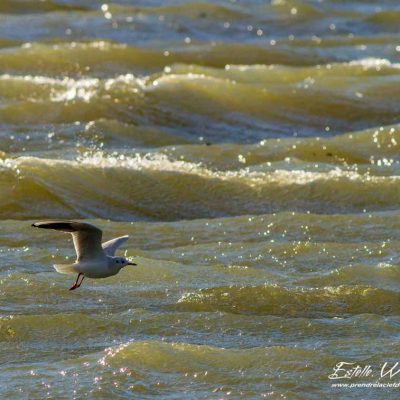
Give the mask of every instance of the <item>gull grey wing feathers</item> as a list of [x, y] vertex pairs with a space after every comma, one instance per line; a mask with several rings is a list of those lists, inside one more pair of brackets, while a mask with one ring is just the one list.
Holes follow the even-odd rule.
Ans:
[[102, 247], [105, 253], [109, 256], [114, 256], [116, 251], [125, 241], [129, 239], [129, 235], [126, 235], [121, 237], [115, 238], [106, 242], [102, 244]]
[[101, 244], [102, 236], [102, 231], [91, 224], [71, 221], [44, 221], [32, 224], [33, 227], [57, 230], [71, 233], [73, 237], [73, 240], [77, 256], [77, 261], [81, 261], [87, 258], [94, 258], [97, 256], [105, 255], [104, 254]]

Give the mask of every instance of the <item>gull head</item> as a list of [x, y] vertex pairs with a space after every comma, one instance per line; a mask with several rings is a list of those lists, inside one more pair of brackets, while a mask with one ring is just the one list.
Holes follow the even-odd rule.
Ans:
[[130, 265], [134, 266], [138, 265], [129, 261], [124, 257], [112, 257], [113, 262], [113, 266], [118, 269], [122, 269], [124, 267]]

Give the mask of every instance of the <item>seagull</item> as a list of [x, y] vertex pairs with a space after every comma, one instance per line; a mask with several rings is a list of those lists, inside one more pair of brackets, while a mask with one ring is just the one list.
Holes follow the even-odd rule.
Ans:
[[130, 237], [127, 235], [113, 239], [102, 244], [102, 231], [98, 228], [90, 224], [86, 223], [70, 221], [44, 221], [31, 224], [34, 227], [39, 228], [56, 230], [71, 233], [73, 238], [74, 245], [77, 256], [75, 263], [62, 265], [53, 265], [57, 272], [65, 274], [74, 273], [78, 273], [77, 279], [69, 290], [74, 290], [80, 287], [85, 277], [94, 278], [104, 278], [115, 275], [124, 267], [128, 265], [138, 265], [129, 261], [124, 257], [115, 256], [116, 250]]

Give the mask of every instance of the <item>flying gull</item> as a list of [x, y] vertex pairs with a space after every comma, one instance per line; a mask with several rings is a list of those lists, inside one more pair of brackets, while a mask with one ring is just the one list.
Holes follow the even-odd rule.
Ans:
[[58, 230], [63, 232], [67, 232], [72, 234], [75, 249], [77, 256], [75, 263], [67, 265], [53, 265], [57, 272], [65, 274], [74, 273], [79, 273], [75, 282], [69, 290], [74, 290], [80, 287], [84, 278], [86, 277], [98, 279], [99, 278], [104, 278], [115, 275], [124, 267], [128, 265], [137, 265], [134, 263], [129, 262], [126, 258], [115, 256], [116, 250], [130, 237], [127, 235], [102, 243], [102, 231], [98, 228], [90, 224], [71, 221], [45, 221], [33, 223], [32, 226], [38, 228]]

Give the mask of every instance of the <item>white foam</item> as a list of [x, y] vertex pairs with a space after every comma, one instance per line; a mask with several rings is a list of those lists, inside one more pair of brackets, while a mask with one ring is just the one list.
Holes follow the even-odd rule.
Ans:
[[391, 62], [387, 59], [371, 57], [367, 57], [362, 59], [350, 61], [347, 65], [354, 66], [361, 66], [365, 68], [366, 69], [375, 69], [383, 67], [385, 67], [400, 68], [400, 64]]
[[331, 171], [315, 172], [300, 170], [285, 170], [279, 169], [271, 171], [252, 171], [247, 168], [231, 171], [216, 171], [208, 169], [200, 163], [194, 163], [181, 160], [172, 160], [162, 153], [153, 153], [141, 154], [137, 153], [133, 156], [128, 156], [121, 154], [107, 155], [100, 151], [93, 154], [87, 154], [75, 160], [40, 159], [33, 157], [20, 157], [16, 159], [10, 159], [2, 160], [0, 164], [3, 168], [10, 168], [23, 171], [25, 165], [33, 164], [36, 166], [42, 162], [48, 168], [59, 165], [70, 168], [82, 166], [82, 165], [95, 168], [116, 168], [128, 170], [141, 171], [147, 170], [191, 174], [207, 178], [225, 180], [242, 180], [242, 183], [247, 184], [252, 187], [273, 183], [281, 186], [294, 185], [305, 185], [316, 182], [342, 180], [375, 183], [388, 182], [400, 180], [400, 176], [373, 176], [335, 167]]
[[19, 82], [28, 82], [31, 84], [41, 86], [48, 88], [48, 97], [50, 101], [57, 102], [65, 102], [79, 100], [88, 102], [94, 97], [99, 95], [100, 91], [110, 91], [119, 85], [124, 85], [124, 89], [131, 89], [131, 92], [136, 93], [139, 88], [143, 88], [143, 81], [137, 78], [132, 74], [127, 74], [103, 80], [96, 78], [86, 78], [76, 79], [68, 77], [61, 79], [43, 76], [38, 76], [26, 75], [22, 76], [16, 75], [4, 74], [0, 76], [0, 80]]

